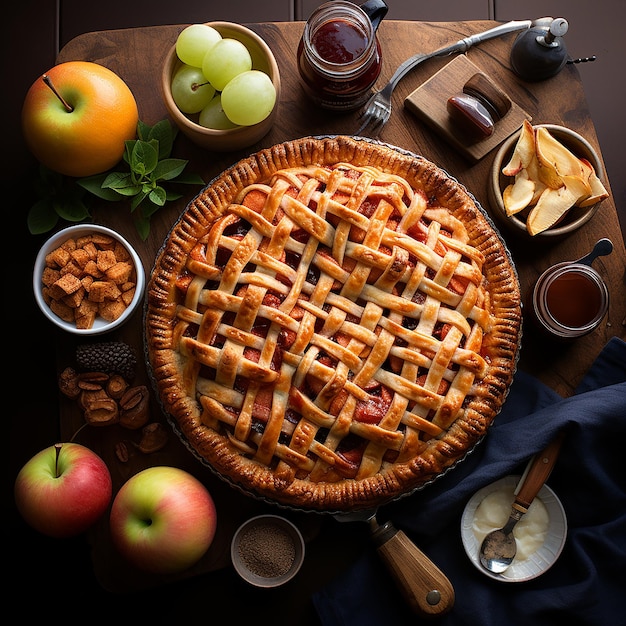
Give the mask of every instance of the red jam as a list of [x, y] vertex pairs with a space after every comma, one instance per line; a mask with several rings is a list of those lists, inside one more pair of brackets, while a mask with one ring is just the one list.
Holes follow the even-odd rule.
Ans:
[[340, 19], [327, 22], [314, 32], [312, 39], [312, 45], [320, 56], [327, 61], [332, 63], [343, 64], [351, 62], [358, 58], [367, 49], [367, 36], [348, 21]]
[[306, 24], [297, 51], [298, 67], [305, 91], [314, 102], [324, 108], [339, 110], [351, 110], [362, 106], [369, 97], [371, 90], [381, 71], [381, 50], [369, 17], [357, 6], [351, 3], [338, 0], [321, 6], [312, 14]]

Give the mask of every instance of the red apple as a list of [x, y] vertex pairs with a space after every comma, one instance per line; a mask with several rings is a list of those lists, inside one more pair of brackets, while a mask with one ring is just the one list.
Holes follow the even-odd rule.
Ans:
[[82, 61], [70, 61], [56, 65], [34, 82], [27, 93], [22, 108], [22, 127], [26, 143], [33, 154], [46, 167], [62, 174], [75, 177], [85, 177], [103, 172], [115, 166], [122, 159], [126, 140], [135, 139], [138, 120], [138, 110], [134, 96], [124, 80], [111, 70], [97, 63]]
[[106, 511], [110, 503], [112, 495], [112, 483], [109, 471], [103, 460], [89, 448], [76, 443], [59, 443], [41, 451], [31, 458], [22, 468], [18, 474], [14, 485], [14, 492], [17, 508], [26, 522], [41, 533], [58, 538], [77, 535], [89, 529]]
[[173, 573], [182, 571], [192, 566], [202, 557], [212, 543], [216, 531], [217, 521], [215, 505], [210, 493], [198, 479], [183, 470], [174, 467], [158, 466], [143, 470], [131, 477], [121, 488], [114, 499], [110, 516], [110, 530], [113, 543], [121, 554], [139, 569], [155, 573]]

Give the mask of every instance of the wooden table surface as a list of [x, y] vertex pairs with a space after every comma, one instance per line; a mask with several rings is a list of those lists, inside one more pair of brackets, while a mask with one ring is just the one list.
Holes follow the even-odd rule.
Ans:
[[[519, 367], [533, 374], [563, 396], [569, 396], [610, 336], [626, 337], [625, 251], [613, 197], [603, 201], [593, 219], [572, 235], [554, 244], [518, 239], [510, 232], [501, 231], [515, 261], [524, 297], [545, 268], [560, 261], [577, 259], [590, 251], [597, 240], [607, 237], [614, 243], [614, 252], [593, 262], [610, 289], [610, 309], [604, 324], [593, 333], [568, 345], [547, 343], [526, 320]], [[188, 171], [200, 173], [206, 182], [238, 160], [263, 147], [306, 135], [353, 134], [358, 127], [355, 113], [333, 113], [316, 108], [302, 91], [294, 56], [303, 27], [303, 22], [247, 24], [265, 39], [279, 62], [282, 86], [277, 121], [270, 133], [254, 147], [232, 153], [212, 153], [194, 146], [180, 133], [172, 156], [189, 159]], [[137, 99], [141, 121], [151, 125], [167, 116], [159, 89], [162, 60], [184, 25], [171, 25], [136, 29], [96, 32], [79, 36], [64, 47], [56, 61], [90, 60], [111, 68], [127, 82]], [[515, 33], [470, 48], [467, 57], [508, 93], [509, 97], [532, 116], [532, 123], [560, 124], [581, 133], [599, 152], [598, 142], [576, 65], [566, 65], [558, 75], [541, 83], [524, 83], [509, 70], [509, 52]], [[77, 439], [99, 452], [111, 467], [115, 487], [146, 465], [176, 464], [203, 478], [214, 495], [221, 520], [214, 545], [195, 568], [171, 580], [192, 577], [229, 566], [228, 542], [238, 523], [268, 507], [232, 490], [199, 464], [173, 434], [165, 449], [151, 456], [136, 456], [124, 465], [116, 460], [113, 450], [116, 441], [129, 436], [116, 427], [81, 430]], [[467, 160], [403, 106], [405, 97], [451, 60], [430, 59], [408, 75], [395, 90], [392, 117], [378, 139], [419, 154], [435, 162], [464, 184], [488, 212], [487, 179], [495, 149], [475, 164]], [[294, 600], [292, 587], [289, 603], [307, 603], [312, 589], [318, 588], [335, 574], [334, 565], [357, 555], [368, 535], [359, 526], [339, 524], [328, 518], [285, 512], [300, 524], [308, 541], [314, 541], [320, 558], [307, 559]], [[379, 81], [381, 87], [400, 63], [413, 54], [434, 49], [496, 25], [489, 21], [430, 23], [403, 21], [383, 21], [378, 31], [383, 53], [383, 67]], [[152, 219], [150, 236], [143, 243], [134, 231], [128, 207], [107, 204], [97, 205], [93, 213], [96, 221], [117, 229], [136, 247], [149, 274], [157, 251], [175, 220], [199, 189], [190, 188], [188, 196], [159, 210]], [[90, 535], [96, 574], [103, 587], [116, 591], [133, 591], [161, 584], [171, 579], [144, 575], [125, 566], [111, 549], [105, 522]], [[82, 417], [73, 402], [61, 398], [61, 434], [68, 440], [82, 424]], [[139, 312], [123, 329], [105, 338], [127, 341], [142, 354], [142, 318]], [[57, 364], [60, 370], [71, 362], [75, 343], [63, 336], [58, 343]], [[141, 367], [137, 382], [147, 381], [146, 371]], [[155, 403], [155, 419], [162, 419]], [[610, 192], [610, 180], [604, 183]]]

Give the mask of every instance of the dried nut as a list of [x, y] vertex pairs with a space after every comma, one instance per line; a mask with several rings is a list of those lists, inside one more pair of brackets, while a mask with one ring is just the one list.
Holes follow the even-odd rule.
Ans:
[[129, 388], [118, 402], [121, 408], [120, 417], [120, 425], [130, 429], [136, 430], [144, 426], [149, 421], [149, 393], [147, 387], [142, 385]]
[[168, 438], [167, 432], [163, 425], [157, 422], [153, 422], [145, 426], [142, 430], [142, 437], [139, 444], [140, 451], [144, 453], [153, 453], [161, 449], [166, 445]]
[[78, 403], [81, 409], [84, 411], [92, 404], [97, 401], [102, 400], [110, 400], [110, 399], [105, 390], [101, 388], [98, 388], [94, 390], [82, 390], [80, 395], [78, 398]]
[[115, 452], [116, 456], [120, 462], [124, 463], [128, 461], [134, 454], [135, 448], [135, 443], [125, 440], [118, 442], [115, 446]]
[[107, 397], [102, 399], [95, 400], [89, 403], [84, 412], [84, 416], [87, 423], [93, 426], [107, 426], [119, 422], [119, 408], [115, 400]]
[[80, 395], [81, 391], [78, 385], [78, 374], [73, 368], [67, 367], [60, 375], [58, 381], [58, 385], [61, 392], [67, 397], [71, 399], [75, 399]]
[[114, 399], [119, 400], [127, 390], [129, 386], [128, 382], [119, 374], [115, 374], [110, 377], [107, 383], [106, 387], [106, 391], [109, 396]]
[[78, 385], [81, 389], [90, 391], [102, 389], [110, 377], [106, 373], [100, 372], [86, 372], [78, 374]]

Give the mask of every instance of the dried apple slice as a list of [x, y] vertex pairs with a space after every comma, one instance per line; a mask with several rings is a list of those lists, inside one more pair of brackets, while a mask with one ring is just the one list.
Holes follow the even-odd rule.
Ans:
[[599, 178], [592, 164], [585, 159], [580, 159], [584, 167], [590, 170], [588, 179], [587, 180], [591, 189], [591, 193], [588, 197], [579, 199], [580, 200], [575, 205], [582, 208], [590, 206], [608, 197], [609, 196], [608, 192]]
[[587, 197], [579, 200], [575, 205], [582, 208], [591, 206], [605, 199], [609, 196], [608, 192], [601, 182], [595, 174], [590, 177], [589, 182], [591, 189], [591, 194]]
[[539, 172], [539, 164], [535, 155], [534, 157], [527, 166], [526, 171], [529, 179], [533, 181], [535, 185], [533, 197], [529, 204], [533, 205], [537, 203], [543, 191], [547, 188], [546, 184], [540, 179]]
[[529, 176], [527, 169], [521, 169], [516, 176], [514, 183], [507, 186], [503, 193], [503, 202], [507, 216], [511, 216], [525, 209], [531, 202], [534, 196], [535, 190], [535, 182]]
[[552, 136], [548, 129], [544, 127], [538, 127], [535, 132], [535, 151], [539, 166], [539, 176], [545, 184], [553, 189], [559, 189], [563, 184], [562, 177], [567, 176], [576, 176], [586, 180], [586, 174], [580, 159], [565, 146]]
[[519, 173], [522, 169], [526, 169], [535, 156], [535, 136], [533, 127], [526, 118], [523, 122], [522, 128], [509, 162], [502, 168], [502, 173], [506, 176], [514, 176]]
[[563, 184], [559, 189], [546, 188], [529, 214], [526, 223], [527, 230], [533, 236], [544, 231], [557, 223], [580, 198], [590, 194], [591, 190], [589, 183], [578, 176], [571, 176], [567, 175], [562, 177]]

